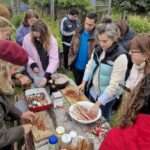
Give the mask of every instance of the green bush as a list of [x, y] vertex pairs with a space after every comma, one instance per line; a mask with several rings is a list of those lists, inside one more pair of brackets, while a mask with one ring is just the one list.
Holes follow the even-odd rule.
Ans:
[[150, 1], [148, 0], [113, 0], [112, 3], [115, 8], [121, 10], [126, 10], [133, 13], [134, 12], [141, 14], [150, 12]]
[[[20, 15], [15, 15], [11, 18], [11, 22], [17, 30], [17, 28], [18, 28], [22, 21], [24, 17], [24, 14], [22, 13], [18, 14]], [[14, 40], [16, 39], [16, 34], [15, 30], [12, 34], [11, 39]]]
[[[54, 0], [56, 8], [58, 6], [60, 8], [68, 8], [66, 9], [73, 7], [81, 8], [82, 9], [88, 11], [86, 10], [90, 10], [94, 8], [91, 6], [91, 2], [88, 0], [81, 0], [83, 1], [79, 0], [57, 0], [57, 2], [55, 1]], [[44, 8], [45, 7], [49, 7], [49, 5], [50, 1], [48, 0], [40, 0], [42, 1], [35, 0], [30, 1], [30, 4], [35, 7], [36, 6]]]
[[[149, 32], [150, 34], [150, 19], [148, 17], [144, 16], [135, 15], [129, 14], [128, 17], [128, 21], [130, 26], [138, 33], [143, 33], [147, 32], [145, 33]], [[112, 18], [114, 21], [120, 20], [121, 18], [121, 12], [115, 11], [113, 11]]]
[[129, 16], [129, 25], [138, 33], [148, 33], [149, 32], [150, 34], [150, 22], [147, 17], [133, 16]]
[[88, 0], [81, 0], [83, 1], [79, 0], [58, 0], [57, 4], [58, 3], [57, 5], [60, 7], [66, 8], [77, 7], [87, 11], [90, 10], [94, 9], [93, 8], [91, 5], [91, 2]]
[[24, 17], [24, 13], [20, 13], [19, 15], [14, 15], [11, 20], [11, 21], [16, 28], [20, 25]]

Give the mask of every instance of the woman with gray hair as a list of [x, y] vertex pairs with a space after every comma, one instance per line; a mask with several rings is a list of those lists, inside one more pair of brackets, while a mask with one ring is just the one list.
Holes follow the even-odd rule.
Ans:
[[119, 97], [121, 93], [119, 85], [120, 84], [124, 82], [128, 63], [127, 54], [126, 50], [120, 45], [118, 44], [118, 40], [119, 34], [117, 26], [113, 23], [109, 23], [111, 24], [103, 24], [97, 27], [97, 39], [98, 45], [96, 46], [94, 51], [86, 67], [82, 83], [79, 87], [80, 92], [81, 91], [85, 90], [86, 95], [88, 96], [91, 101], [95, 102], [95, 104], [91, 110], [91, 114], [96, 114], [99, 108], [100, 106], [102, 110], [102, 115], [107, 119], [109, 120], [111, 115], [112, 107], [115, 101]]

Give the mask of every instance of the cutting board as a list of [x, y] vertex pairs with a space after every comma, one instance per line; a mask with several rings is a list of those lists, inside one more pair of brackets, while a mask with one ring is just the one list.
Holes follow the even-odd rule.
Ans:
[[36, 112], [36, 116], [34, 121], [33, 122], [32, 133], [34, 142], [38, 142], [49, 137], [52, 133], [52, 123], [49, 117], [48, 113], [47, 113], [43, 111], [44, 112]]
[[78, 91], [78, 87], [76, 86], [70, 86], [66, 87], [66, 88], [62, 90], [63, 95], [67, 101], [69, 101], [71, 103], [75, 103], [81, 101], [87, 100], [87, 98], [84, 94], [80, 94], [79, 96]]

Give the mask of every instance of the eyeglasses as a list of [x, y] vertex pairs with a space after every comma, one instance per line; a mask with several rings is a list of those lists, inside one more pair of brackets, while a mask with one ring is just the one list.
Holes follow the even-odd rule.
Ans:
[[129, 54], [139, 53], [143, 53], [141, 51], [135, 50], [131, 50], [130, 49]]

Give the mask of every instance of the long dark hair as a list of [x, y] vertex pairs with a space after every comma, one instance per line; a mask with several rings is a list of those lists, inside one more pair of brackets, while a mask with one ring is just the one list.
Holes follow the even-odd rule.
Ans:
[[121, 35], [121, 37], [124, 37], [127, 32], [128, 32], [129, 28], [128, 24], [126, 20], [120, 20], [116, 22], [116, 24], [118, 27], [120, 31]]
[[122, 111], [118, 119], [119, 122], [116, 124], [121, 127], [126, 127], [133, 124], [136, 118], [137, 114], [141, 113], [150, 114], [150, 73], [148, 73], [142, 80], [130, 95], [130, 97], [124, 97], [126, 98], [122, 100], [125, 101]]
[[[50, 46], [50, 33], [48, 27], [43, 21], [39, 19], [40, 20], [38, 20], [35, 22], [34, 23], [31, 27], [31, 30], [32, 32], [36, 31], [34, 32], [39, 32], [40, 34], [40, 42], [42, 43], [43, 47], [44, 49], [45, 47], [45, 51], [46, 49], [47, 51]], [[32, 42], [35, 43], [35, 40], [33, 36], [32, 37]]]
[[24, 27], [25, 26], [29, 26], [28, 21], [28, 19], [34, 18], [38, 19], [39, 18], [38, 14], [33, 11], [35, 10], [29, 9], [25, 14], [23, 22]]

